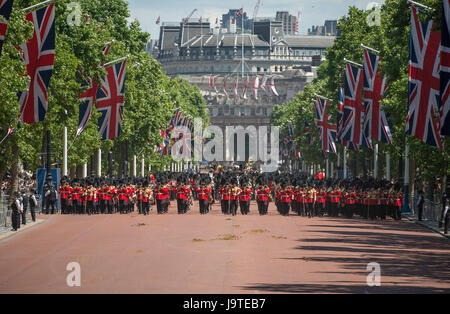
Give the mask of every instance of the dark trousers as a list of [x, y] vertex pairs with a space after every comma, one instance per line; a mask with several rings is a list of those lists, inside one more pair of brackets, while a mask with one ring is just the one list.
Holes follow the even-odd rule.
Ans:
[[288, 202], [280, 202], [280, 214], [284, 216], [288, 216], [289, 215], [290, 207], [290, 203]]
[[241, 214], [243, 215], [247, 215], [250, 211], [250, 201], [239, 201], [240, 205]]
[[30, 211], [33, 223], [34, 222], [36, 221], [35, 211], [35, 207], [34, 205], [30, 205]]
[[13, 210], [11, 214], [11, 219], [12, 229], [14, 230], [18, 230], [16, 229], [20, 228], [20, 215], [19, 211], [15, 210]]
[[230, 205], [229, 200], [221, 200], [221, 209], [223, 214], [228, 215], [230, 214]]
[[46, 209], [45, 214], [53, 214], [51, 215], [55, 214], [55, 201], [47, 200], [46, 205]]
[[230, 211], [233, 216], [236, 215], [237, 212], [238, 202], [237, 200], [230, 200]]
[[94, 201], [87, 201], [86, 203], [87, 213], [90, 215], [95, 213], [95, 210]]
[[401, 220], [401, 215], [402, 207], [400, 206], [395, 206], [394, 211], [394, 219], [397, 220]]
[[24, 207], [23, 210], [22, 214], [21, 212], [22, 220], [22, 224], [26, 225], [24, 224], [26, 224], [26, 219], [27, 207]]
[[423, 220], [423, 203], [419, 205], [418, 208], [418, 220], [421, 221]]
[[177, 206], [178, 214], [185, 214], [187, 211], [188, 206], [187, 201], [188, 200], [181, 199], [177, 199]]
[[209, 202], [210, 201], [206, 200], [200, 199], [202, 200], [199, 200], [200, 213], [203, 214], [204, 214], [208, 213], [209, 209]]
[[142, 201], [142, 212], [144, 215], [148, 215], [149, 214], [150, 204], [151, 203]]
[[159, 214], [163, 214], [168, 212], [169, 200], [167, 197], [166, 199], [158, 200], [156, 200], [157, 208], [158, 215]]
[[269, 203], [268, 201], [257, 201], [258, 209], [260, 215], [266, 215], [268, 211], [268, 207]]

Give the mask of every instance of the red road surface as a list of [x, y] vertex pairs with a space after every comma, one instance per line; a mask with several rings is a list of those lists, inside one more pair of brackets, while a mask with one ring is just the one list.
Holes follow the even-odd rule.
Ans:
[[[411, 222], [383, 221], [371, 222], [357, 218], [351, 219], [322, 217], [310, 219], [293, 215], [288, 217], [279, 216], [272, 204], [268, 216], [259, 216], [253, 203], [249, 216], [225, 216], [221, 214], [219, 206], [215, 205], [212, 212], [206, 215], [199, 215], [197, 204], [188, 214], [179, 216], [172, 205], [167, 215], [156, 215], [155, 210], [148, 216], [141, 216], [136, 213], [125, 215], [63, 216], [47, 216], [46, 222], [0, 241], [0, 293], [377, 293], [450, 293], [450, 241]], [[81, 287], [68, 287], [65, 280], [69, 273], [65, 268], [69, 262], [78, 262], [81, 267]], [[366, 268], [371, 261], [381, 265], [381, 287], [368, 287], [366, 280], [369, 273]]]

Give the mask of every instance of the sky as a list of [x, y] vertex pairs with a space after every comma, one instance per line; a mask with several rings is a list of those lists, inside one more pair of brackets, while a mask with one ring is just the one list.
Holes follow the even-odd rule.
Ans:
[[[192, 20], [198, 20], [201, 16], [203, 19], [208, 18], [213, 25], [217, 17], [221, 20], [222, 15], [227, 13], [229, 9], [238, 9], [242, 7], [250, 19], [252, 17], [257, 0], [244, 1], [240, 0], [231, 0], [225, 1], [211, 0], [128, 0], [131, 17], [130, 20], [138, 20], [142, 26], [143, 30], [150, 33], [152, 39], [159, 39], [159, 25], [156, 25], [156, 21], [159, 15], [162, 22], [180, 22], [182, 18], [187, 17], [195, 8], [197, 10], [192, 17]], [[302, 1], [284, 0], [262, 0], [257, 17], [275, 17], [276, 11], [288, 11], [295, 17], [300, 10], [299, 34], [304, 34], [313, 25], [323, 25], [325, 20], [331, 20], [338, 19], [347, 13], [349, 6], [355, 6], [361, 9], [367, 9], [378, 3], [380, 5], [384, 3], [384, 0], [306, 0]]]

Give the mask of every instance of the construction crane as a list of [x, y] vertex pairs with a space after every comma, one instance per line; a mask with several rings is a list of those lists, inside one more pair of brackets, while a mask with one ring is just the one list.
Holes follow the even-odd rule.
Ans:
[[184, 24], [188, 24], [187, 23], [192, 16], [197, 10], [198, 9], [194, 9], [186, 18], [185, 17]]
[[[255, 20], [258, 13], [259, 8], [261, 4], [261, 0], [257, 0], [257, 2], [255, 6], [253, 14], [253, 18], [252, 22], [254, 26], [254, 24]], [[252, 27], [252, 32], [253, 34], [254, 27]]]

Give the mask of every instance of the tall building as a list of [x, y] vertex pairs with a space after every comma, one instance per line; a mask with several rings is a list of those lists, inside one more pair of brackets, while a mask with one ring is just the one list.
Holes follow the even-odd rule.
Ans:
[[295, 25], [297, 21], [297, 17], [292, 15], [290, 15], [288, 11], [280, 11], [276, 12], [276, 19], [277, 21], [281, 21], [283, 24], [283, 28], [284, 34], [289, 35], [295, 35]]
[[323, 35], [328, 36], [336, 36], [337, 34], [337, 20], [326, 20], [324, 26], [324, 30], [325, 34]]
[[235, 19], [236, 28], [241, 29], [242, 25], [242, 20], [243, 18], [244, 25], [244, 29], [250, 31], [252, 26], [252, 22], [248, 17], [246, 12], [244, 11], [242, 15], [238, 16], [235, 14], [240, 10], [238, 9], [230, 9], [228, 13], [222, 15], [222, 28], [230, 29], [230, 24], [233, 19]]
[[313, 36], [336, 36], [338, 35], [337, 20], [326, 20], [323, 26], [312, 26], [312, 28], [308, 30], [308, 35]]

